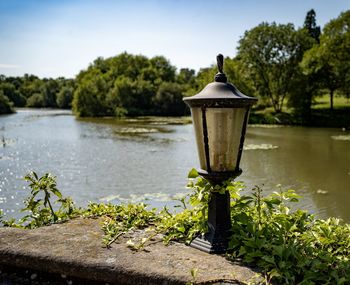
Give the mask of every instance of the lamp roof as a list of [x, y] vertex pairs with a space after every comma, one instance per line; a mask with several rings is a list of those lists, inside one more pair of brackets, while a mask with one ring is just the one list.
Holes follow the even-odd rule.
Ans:
[[191, 107], [205, 107], [228, 108], [232, 108], [247, 107], [253, 105], [257, 100], [257, 98], [251, 97], [245, 95], [241, 92], [232, 84], [228, 82], [226, 76], [223, 72], [223, 57], [220, 53], [217, 57], [217, 63], [219, 72], [216, 74], [214, 82], [208, 84], [202, 91], [197, 94], [193, 96], [184, 98], [184, 102]]

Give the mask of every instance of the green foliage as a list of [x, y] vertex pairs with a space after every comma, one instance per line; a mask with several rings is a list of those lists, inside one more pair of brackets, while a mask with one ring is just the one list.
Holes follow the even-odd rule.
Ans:
[[172, 82], [163, 82], [159, 87], [156, 95], [153, 100], [155, 107], [155, 113], [160, 114], [166, 114], [170, 116], [182, 115], [186, 115], [188, 112], [188, 108], [184, 105], [183, 100], [184, 95], [185, 91], [185, 86], [178, 83]]
[[[13, 219], [6, 221], [0, 219], [4, 226], [18, 227], [31, 229], [51, 224], [53, 223], [65, 221], [77, 215], [79, 211], [75, 207], [71, 197], [64, 198], [61, 193], [57, 188], [56, 181], [56, 177], [48, 173], [39, 178], [35, 172], [28, 173], [24, 179], [28, 182], [31, 190], [30, 195], [24, 202], [25, 206], [22, 211], [28, 213], [17, 222]], [[54, 204], [58, 204], [57, 210], [54, 209]]]
[[[103, 229], [105, 233], [103, 240], [104, 245], [108, 247], [122, 235], [132, 230], [142, 229], [147, 228], [146, 235], [138, 241], [128, 241], [128, 246], [136, 250], [143, 249], [147, 241], [158, 234], [162, 234], [164, 243], [167, 244], [171, 241], [175, 240], [184, 242], [188, 244], [198, 234], [206, 230], [206, 221], [208, 192], [206, 193], [198, 186], [194, 192], [184, 198], [179, 200], [182, 203], [177, 207], [182, 207], [182, 211], [173, 213], [166, 208], [157, 213], [155, 209], [147, 209], [146, 204], [109, 205], [91, 203], [83, 214], [89, 216], [106, 216], [105, 220], [103, 224]], [[209, 184], [204, 180], [200, 180], [199, 185]], [[200, 195], [197, 191], [201, 191]]]
[[316, 12], [313, 10], [315, 9], [312, 9], [308, 11], [306, 17], [305, 16], [304, 26], [303, 26], [308, 32], [311, 37], [315, 39], [318, 44], [321, 32], [320, 26], [317, 26], [316, 21]]
[[73, 99], [73, 93], [74, 91], [72, 87], [65, 86], [57, 93], [56, 100], [57, 107], [67, 109], [71, 108], [71, 103]]
[[40, 108], [45, 106], [44, 102], [44, 98], [42, 94], [40, 93], [35, 93], [27, 99], [27, 107], [33, 107]]
[[9, 97], [4, 96], [3, 92], [0, 89], [0, 114], [9, 114], [14, 112], [13, 107], [12, 109], [12, 104], [8, 98]]
[[176, 82], [180, 84], [186, 84], [190, 86], [194, 84], [195, 80], [195, 70], [186, 68], [181, 68], [179, 71], [179, 72], [176, 77]]
[[[168, 243], [173, 240], [188, 243], [198, 234], [206, 232], [207, 203], [212, 191], [224, 192], [229, 190], [231, 198], [232, 235], [230, 241], [230, 253], [226, 256], [232, 260], [241, 259], [248, 264], [257, 265], [267, 277], [268, 282], [278, 282], [282, 284], [347, 284], [350, 280], [350, 265], [349, 261], [350, 247], [350, 225], [342, 224], [339, 219], [331, 218], [327, 220], [320, 220], [302, 210], [291, 211], [290, 204], [298, 202], [300, 197], [292, 190], [275, 192], [265, 198], [262, 194], [262, 189], [258, 187], [254, 188], [251, 195], [239, 195], [244, 185], [230, 180], [225, 182], [222, 186], [213, 186], [203, 178], [199, 177], [196, 170], [191, 170], [189, 174], [190, 181], [188, 185], [193, 192], [186, 198], [180, 199], [182, 211], [177, 213], [171, 213], [166, 208], [157, 214], [154, 210], [146, 210], [145, 204], [121, 206], [107, 206], [108, 217], [104, 223], [105, 239], [105, 244], [109, 245], [129, 230], [147, 228], [144, 235], [139, 241], [129, 240], [126, 244], [134, 250], [142, 250], [150, 239], [160, 232], [163, 236], [164, 243]], [[106, 212], [105, 206], [99, 205], [94, 205], [94, 209], [101, 208], [102, 214]]]
[[12, 103], [13, 101], [14, 106], [22, 107], [25, 106], [26, 100], [26, 98], [21, 94], [19, 90], [17, 90], [14, 84], [9, 82], [4, 82], [0, 84], [0, 90], [2, 91], [3, 95], [7, 97]]
[[238, 49], [238, 56], [244, 65], [248, 67], [248, 72], [255, 90], [262, 97], [268, 99], [275, 112], [281, 112], [283, 109], [284, 100], [290, 93], [295, 86], [293, 83], [298, 72], [298, 64], [301, 60], [303, 53], [305, 38], [305, 34], [297, 32], [292, 24], [283, 25], [274, 23], [271, 24], [263, 23], [247, 32], [240, 41]]
[[320, 38], [320, 44], [315, 46], [304, 54], [305, 55], [301, 65], [305, 74], [313, 75], [317, 84], [318, 84], [320, 88], [328, 89], [330, 96], [330, 108], [333, 109], [333, 99], [336, 89], [340, 90], [345, 95], [349, 94], [350, 86], [350, 57], [349, 53], [350, 45], [350, 32], [349, 28], [350, 22], [350, 11], [347, 11], [340, 14], [340, 16], [326, 24], [324, 28], [323, 33]]
[[[179, 200], [181, 211], [171, 212], [166, 207], [158, 212], [154, 209], [148, 209], [145, 204], [123, 204], [119, 205], [90, 203], [86, 209], [76, 209], [70, 198], [63, 198], [61, 194], [57, 189], [55, 177], [50, 174], [46, 174], [39, 178], [36, 173], [32, 172], [25, 177], [31, 189], [31, 194], [25, 201], [25, 206], [23, 210], [30, 213], [16, 223], [14, 220], [2, 221], [0, 211], [0, 221], [6, 226], [33, 228], [67, 220], [76, 216], [93, 217], [104, 217], [102, 228], [104, 232], [103, 244], [108, 247], [120, 237], [130, 231], [143, 230], [138, 238], [126, 242], [127, 246], [134, 250], [143, 250], [156, 235], [161, 234], [165, 245], [174, 240], [189, 244], [197, 235], [207, 231], [208, 200], [213, 191], [224, 193], [228, 191], [231, 197], [232, 234], [230, 240], [230, 250], [226, 257], [234, 261], [238, 259], [250, 265], [258, 266], [269, 282], [277, 282], [281, 284], [348, 284], [350, 280], [350, 225], [342, 223], [339, 219], [331, 218], [324, 220], [318, 219], [302, 210], [291, 211], [291, 204], [298, 202], [300, 197], [292, 190], [283, 191], [279, 185], [279, 190], [267, 196], [263, 196], [261, 187], [255, 187], [251, 195], [240, 195], [244, 184], [230, 180], [226, 181], [221, 185], [212, 186], [207, 180], [198, 176], [197, 170], [192, 169], [188, 176], [190, 180], [187, 187], [192, 190], [187, 196]], [[191, 274], [194, 282], [197, 275], [197, 269], [192, 269]], [[54, 210], [53, 203], [53, 197], [60, 206], [58, 210]]]
[[0, 90], [6, 98], [7, 97], [15, 107], [35, 107], [68, 108], [71, 104], [74, 85], [73, 80], [60, 77], [56, 79], [48, 78], [39, 79], [39, 78], [33, 75], [26, 74], [22, 77], [8, 77], [2, 76], [0, 79]]
[[49, 78], [51, 79], [44, 79], [43, 81], [44, 83], [40, 90], [43, 97], [43, 104], [45, 107], [49, 107], [53, 108], [57, 107], [56, 100], [57, 93], [58, 93], [60, 89], [59, 86], [58, 82], [56, 80]]
[[182, 81], [187, 79], [191, 80], [191, 72], [183, 70], [177, 77], [175, 71], [175, 67], [170, 64], [168, 60], [161, 56], [157, 56], [150, 59], [140, 55], [132, 55], [127, 53], [123, 53], [119, 55], [108, 59], [99, 58], [86, 70], [80, 72], [76, 79], [76, 89], [74, 93], [73, 106], [73, 110], [77, 116], [85, 117], [90, 116], [121, 116], [125, 114], [130, 116], [147, 115], [184, 115], [185, 104], [182, 102], [183, 90], [190, 83], [176, 83], [175, 80]]
[[81, 214], [85, 217], [104, 217], [104, 220], [102, 228], [105, 234], [102, 241], [105, 246], [108, 247], [117, 239], [129, 231], [140, 229], [153, 225], [158, 219], [158, 218], [154, 209], [150, 210], [147, 209], [145, 204], [142, 203], [138, 204], [126, 204], [120, 205], [106, 204], [90, 203], [86, 209], [81, 210]]

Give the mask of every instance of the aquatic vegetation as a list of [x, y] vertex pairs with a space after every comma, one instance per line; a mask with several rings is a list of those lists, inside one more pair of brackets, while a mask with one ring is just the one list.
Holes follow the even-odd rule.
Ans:
[[332, 139], [337, 140], [346, 141], [350, 141], [350, 135], [338, 135], [336, 136], [331, 136]]
[[124, 119], [129, 122], [134, 122], [147, 124], [154, 125], [182, 125], [189, 124], [193, 123], [191, 117], [163, 117], [148, 116], [144, 117], [137, 117], [133, 119]]
[[283, 125], [271, 124], [249, 124], [249, 128], [270, 128], [268, 129], [273, 128], [280, 128], [284, 127], [283, 128], [287, 127], [287, 125]]
[[315, 192], [318, 194], [322, 194], [323, 195], [328, 194], [328, 191], [320, 189], [319, 189]]
[[279, 146], [275, 146], [271, 144], [248, 144], [244, 146], [244, 150], [268, 150], [277, 149], [278, 147]]
[[140, 134], [155, 133], [159, 132], [159, 130], [154, 128], [148, 128], [132, 127], [128, 127], [126, 128], [122, 128], [114, 131], [118, 134]]

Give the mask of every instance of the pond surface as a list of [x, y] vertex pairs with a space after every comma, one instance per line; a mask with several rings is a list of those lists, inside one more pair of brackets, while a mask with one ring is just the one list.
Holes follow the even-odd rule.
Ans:
[[[64, 195], [71, 196], [78, 205], [87, 205], [88, 201], [106, 202], [145, 201], [155, 206], [176, 203], [172, 200], [186, 193], [187, 174], [190, 169], [199, 165], [193, 132], [192, 124], [182, 124], [189, 118], [157, 118], [151, 117], [119, 121], [112, 119], [102, 119], [76, 120], [70, 111], [21, 109], [16, 114], [0, 116], [0, 207], [8, 217], [19, 217], [23, 199], [29, 194], [23, 176], [33, 169], [40, 175], [46, 172], [50, 172], [57, 176], [58, 187]], [[323, 218], [334, 216], [343, 218], [346, 222], [350, 222], [350, 133], [337, 129], [266, 126], [249, 126], [247, 133], [241, 165], [244, 173], [237, 179], [246, 183], [248, 192], [256, 185], [262, 186], [266, 193], [278, 191], [277, 184], [281, 184], [283, 189], [294, 189], [303, 196], [300, 207], [305, 208]]]

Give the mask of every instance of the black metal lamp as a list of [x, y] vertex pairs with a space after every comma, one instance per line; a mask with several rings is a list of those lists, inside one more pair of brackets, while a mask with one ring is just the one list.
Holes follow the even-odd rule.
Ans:
[[[230, 178], [234, 179], [240, 175], [242, 171], [239, 167], [250, 109], [257, 99], [244, 95], [233, 85], [227, 82], [227, 78], [223, 71], [223, 55], [219, 54], [217, 57], [218, 72], [215, 77], [215, 81], [207, 85], [201, 92], [194, 96], [184, 98], [185, 103], [190, 107], [191, 111], [198, 151], [201, 169], [198, 173], [205, 178], [213, 185], [217, 185]], [[208, 232], [204, 235], [193, 240], [191, 246], [210, 253], [222, 253], [227, 252], [231, 226], [230, 209], [230, 196], [228, 192], [221, 194], [213, 191], [210, 195], [208, 214]]]

